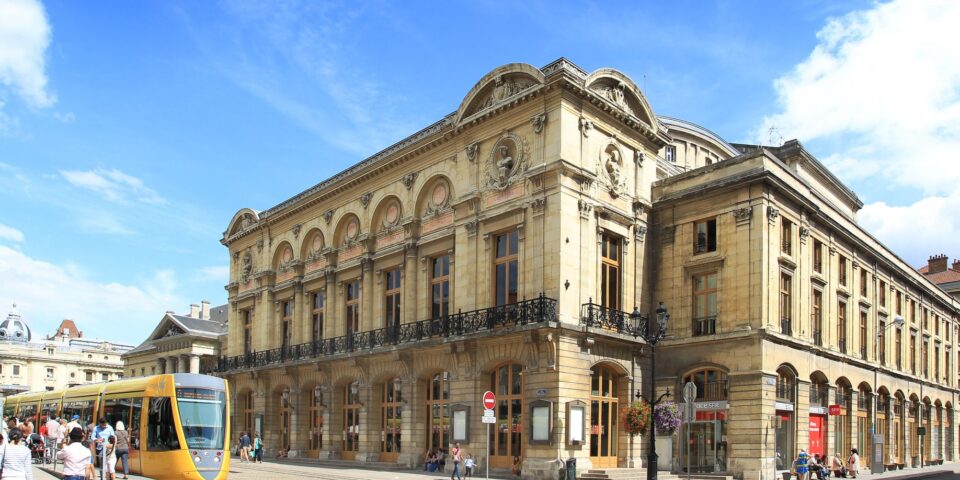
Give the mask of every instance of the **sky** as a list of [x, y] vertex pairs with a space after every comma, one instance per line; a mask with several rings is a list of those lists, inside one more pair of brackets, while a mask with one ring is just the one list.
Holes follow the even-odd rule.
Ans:
[[796, 137], [865, 202], [857, 221], [912, 265], [922, 266], [933, 253], [960, 257], [960, 67], [960, 1], [904, 1], [570, 2], [529, 0], [522, 2], [150, 1], [0, 0], [0, 316], [15, 302], [37, 336], [51, 334], [62, 318], [74, 319], [87, 336], [139, 344], [168, 310], [186, 313], [193, 302], [225, 303], [229, 257], [219, 240], [233, 214], [242, 207], [264, 210], [449, 114], [481, 76], [504, 63], [522, 62], [541, 67], [563, 55], [587, 71], [610, 66], [630, 75], [645, 92], [656, 113], [702, 124], [731, 142], [775, 144]]

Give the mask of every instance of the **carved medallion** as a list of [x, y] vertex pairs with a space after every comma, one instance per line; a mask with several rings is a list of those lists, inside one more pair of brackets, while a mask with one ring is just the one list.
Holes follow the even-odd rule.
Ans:
[[441, 211], [446, 209], [449, 205], [449, 187], [446, 181], [441, 180], [434, 185], [432, 193], [425, 212], [423, 213], [428, 216], [437, 214]]
[[314, 236], [311, 247], [311, 251], [314, 252], [319, 252], [323, 247], [323, 240], [321, 235], [318, 234]]
[[626, 188], [626, 177], [623, 172], [623, 159], [621, 151], [615, 139], [609, 139], [601, 150], [600, 155], [598, 169], [601, 173], [601, 176], [607, 180], [611, 196], [616, 197], [620, 195]]
[[510, 132], [505, 132], [501, 138], [495, 143], [488, 158], [486, 169], [487, 187], [492, 189], [503, 190], [522, 174], [526, 169], [526, 161], [528, 150], [526, 141], [521, 137]]

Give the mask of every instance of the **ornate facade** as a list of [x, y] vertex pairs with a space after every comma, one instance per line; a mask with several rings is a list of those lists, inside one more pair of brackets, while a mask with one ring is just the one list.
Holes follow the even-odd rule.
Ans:
[[69, 386], [113, 380], [123, 378], [121, 355], [133, 346], [85, 338], [71, 319], [62, 321], [55, 334], [42, 339], [35, 339], [28, 324], [15, 305], [0, 326], [0, 390], [3, 396], [32, 391], [52, 390]]
[[[870, 265], [869, 279], [878, 290], [882, 278], [936, 317], [939, 375], [949, 377], [946, 383], [901, 371], [870, 390], [913, 397], [911, 386], [927, 385], [923, 398], [938, 406], [941, 452], [955, 452], [946, 425], [952, 425], [956, 370], [949, 360], [957, 313], [935, 288], [855, 225], [856, 197], [796, 144], [773, 150], [731, 145], [704, 128], [680, 120], [657, 117], [633, 80], [611, 68], [588, 73], [563, 58], [540, 69], [524, 64], [507, 64], [482, 77], [452, 114], [379, 153], [265, 211], [242, 208], [230, 222], [222, 240], [231, 257], [227, 339], [221, 360], [209, 370], [232, 381], [234, 431], [260, 431], [269, 447], [290, 448], [291, 456], [416, 465], [428, 450], [458, 441], [484, 465], [507, 469], [518, 456], [526, 478], [555, 478], [562, 459], [578, 457], [578, 467], [641, 467], [646, 437], [630, 437], [620, 426], [619, 411], [640, 393], [650, 394], [649, 348], [637, 335], [662, 299], [673, 314], [654, 376], [660, 391], [679, 391], [687, 380], [700, 386], [694, 429], [697, 471], [741, 473], [752, 478], [773, 478], [778, 459], [811, 440], [812, 386], [828, 379], [844, 401], [876, 360], [837, 350], [825, 330], [835, 312], [824, 305], [843, 292], [852, 313], [867, 303], [867, 339], [881, 322], [880, 305], [841, 288], [827, 262], [848, 258], [850, 282]], [[823, 325], [816, 337], [798, 320], [811, 314], [807, 292], [821, 291]], [[498, 395], [488, 459], [481, 394], [489, 389]], [[679, 455], [661, 451], [664, 466], [679, 466], [681, 440], [677, 434], [662, 441]], [[826, 448], [838, 448], [866, 431], [858, 425], [836, 433]], [[795, 254], [776, 255], [783, 222], [789, 222]], [[811, 273], [807, 253], [820, 244], [820, 277]], [[794, 277], [783, 289], [779, 283], [781, 268]], [[847, 335], [858, 333], [851, 313]]]

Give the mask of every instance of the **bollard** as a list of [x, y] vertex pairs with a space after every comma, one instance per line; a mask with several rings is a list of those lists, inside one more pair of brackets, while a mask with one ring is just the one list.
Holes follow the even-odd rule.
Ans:
[[566, 461], [566, 480], [576, 480], [576, 465], [577, 461], [576, 458], [571, 458]]

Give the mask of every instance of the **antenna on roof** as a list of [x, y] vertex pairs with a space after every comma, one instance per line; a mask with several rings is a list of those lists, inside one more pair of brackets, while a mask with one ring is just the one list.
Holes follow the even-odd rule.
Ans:
[[782, 146], [785, 142], [783, 137], [778, 130], [776, 126], [771, 126], [768, 131], [768, 141], [770, 146]]

